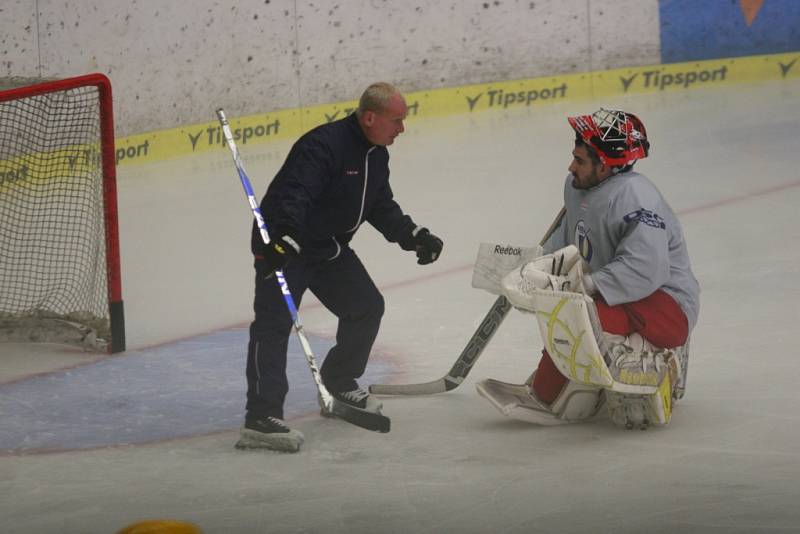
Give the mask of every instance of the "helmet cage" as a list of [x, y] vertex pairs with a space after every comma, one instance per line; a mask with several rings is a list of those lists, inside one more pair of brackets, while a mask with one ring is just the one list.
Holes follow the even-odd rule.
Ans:
[[649, 150], [649, 144], [643, 123], [635, 115], [618, 110], [601, 108], [591, 115], [584, 115], [568, 118], [569, 123], [581, 140], [594, 149], [602, 163], [611, 167], [624, 167], [632, 164], [639, 159], [647, 157]]

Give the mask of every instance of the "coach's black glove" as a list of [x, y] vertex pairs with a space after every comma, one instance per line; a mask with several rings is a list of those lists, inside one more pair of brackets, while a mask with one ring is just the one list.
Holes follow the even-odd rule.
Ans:
[[297, 242], [288, 235], [285, 235], [279, 238], [272, 239], [266, 246], [263, 257], [266, 268], [265, 273], [265, 278], [270, 278], [276, 270], [282, 269], [291, 258], [298, 255], [300, 251], [300, 247]]
[[403, 250], [415, 251], [418, 259], [417, 263], [421, 265], [429, 264], [437, 260], [443, 248], [443, 241], [438, 237], [430, 233], [427, 228], [417, 227], [398, 242]]

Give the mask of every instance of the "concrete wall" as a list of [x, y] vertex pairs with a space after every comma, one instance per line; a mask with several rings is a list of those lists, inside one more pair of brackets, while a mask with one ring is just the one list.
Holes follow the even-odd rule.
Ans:
[[355, 99], [370, 81], [387, 80], [407, 91], [660, 63], [658, 0], [457, 0], [394, 2], [387, 0], [310, 1], [300, 0], [194, 0], [187, 2], [160, 0], [4, 0], [0, 7], [0, 78], [59, 78], [99, 71], [112, 78], [118, 136], [214, 120], [213, 110], [222, 105], [232, 116]]

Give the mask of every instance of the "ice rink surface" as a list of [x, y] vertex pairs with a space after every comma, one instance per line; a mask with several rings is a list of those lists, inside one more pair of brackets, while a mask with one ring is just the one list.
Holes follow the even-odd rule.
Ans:
[[[316, 415], [313, 385], [300, 355], [294, 352], [289, 423], [306, 434], [304, 448], [296, 455], [233, 449], [243, 407], [245, 342], [252, 298], [248, 210], [228, 152], [119, 169], [120, 226], [128, 351], [110, 359], [53, 346], [0, 345], [0, 412], [4, 416], [0, 460], [0, 522], [4, 533], [109, 533], [137, 520], [165, 517], [193, 521], [207, 533], [292, 532], [346, 533], [687, 532], [800, 532], [800, 389], [800, 364], [793, 335], [800, 323], [800, 175], [799, 170], [800, 80], [707, 91], [671, 92], [407, 122], [407, 130], [390, 149], [394, 194], [406, 211], [446, 241], [441, 261], [423, 268], [367, 225], [353, 243], [384, 294], [388, 307], [365, 381], [418, 382], [441, 377], [452, 364], [496, 297], [470, 288], [471, 266], [480, 241], [536, 244], [558, 210], [573, 138], [565, 116], [592, 112], [601, 105], [631, 110], [643, 119], [653, 146], [651, 157], [636, 164], [662, 190], [683, 223], [696, 276], [702, 287], [700, 321], [693, 334], [687, 392], [668, 427], [626, 432], [605, 421], [559, 427], [539, 427], [505, 418], [475, 392], [474, 382], [487, 377], [521, 383], [539, 359], [540, 339], [532, 318], [512, 311], [461, 387], [435, 396], [382, 399], [393, 426], [390, 434], [376, 434]], [[291, 142], [239, 146], [259, 197], [284, 158]], [[335, 332], [335, 319], [308, 294], [299, 313], [321, 359]]]

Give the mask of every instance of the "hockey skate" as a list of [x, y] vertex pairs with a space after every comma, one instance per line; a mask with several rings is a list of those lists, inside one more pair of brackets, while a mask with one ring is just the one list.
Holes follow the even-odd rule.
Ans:
[[[356, 409], [366, 412], [381, 414], [383, 405], [378, 401], [371, 397], [369, 393], [358, 386], [356, 389], [344, 392], [337, 392], [331, 391], [330, 393], [334, 399], [340, 403], [344, 404]], [[319, 404], [322, 406], [320, 414], [324, 417], [336, 417], [335, 406], [333, 411], [329, 410], [321, 403]]]
[[245, 423], [240, 432], [240, 438], [234, 447], [238, 449], [263, 449], [284, 452], [297, 452], [304, 441], [304, 437], [302, 433], [287, 426], [284, 421], [276, 417], [270, 416], [266, 417], [246, 417]]

